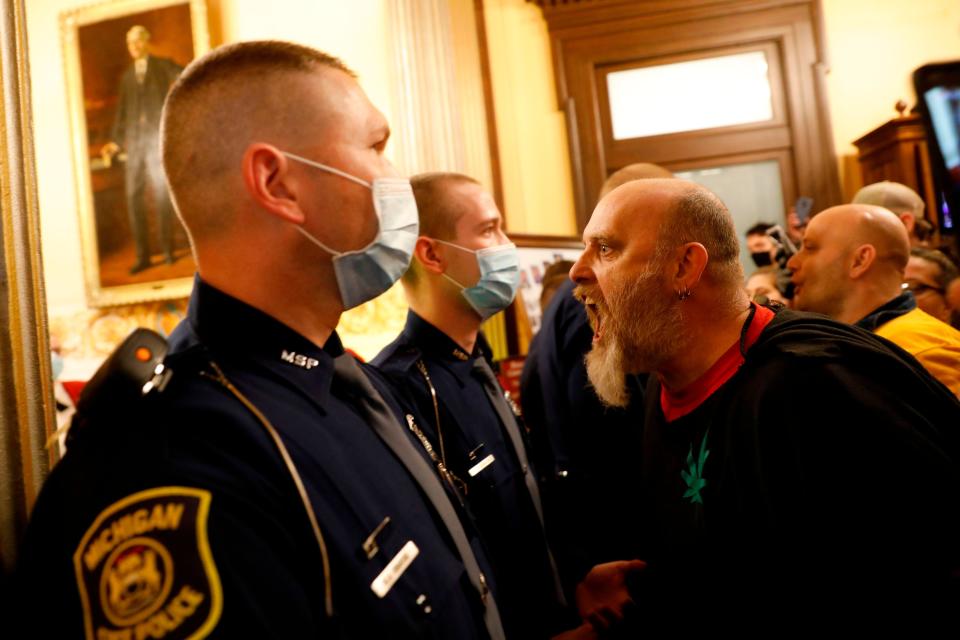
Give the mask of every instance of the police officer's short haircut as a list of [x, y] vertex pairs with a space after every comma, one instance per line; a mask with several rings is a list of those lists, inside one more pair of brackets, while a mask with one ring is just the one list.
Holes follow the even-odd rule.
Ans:
[[[450, 187], [459, 184], [481, 184], [476, 180], [463, 174], [448, 172], [433, 172], [415, 175], [411, 179], [411, 185], [417, 203], [420, 225], [419, 232], [421, 236], [451, 241], [456, 235], [456, 223], [464, 212], [463, 207], [449, 194]], [[415, 258], [403, 277], [404, 285], [415, 287], [419, 280], [419, 269]]]
[[194, 196], [202, 195], [213, 179], [232, 172], [239, 174], [241, 155], [249, 143], [251, 118], [272, 130], [293, 131], [298, 124], [296, 115], [297, 97], [276, 90], [276, 84], [297, 74], [308, 74], [324, 68], [336, 69], [356, 78], [355, 73], [337, 58], [309, 47], [281, 41], [249, 41], [221, 46], [191, 62], [173, 85], [166, 99], [161, 126], [161, 149], [164, 168], [173, 200], [192, 238], [220, 231], [229, 220], [229, 212], [209, 210], [188, 213], [182, 205]]
[[417, 175], [411, 178], [411, 184], [416, 201], [420, 220], [420, 235], [451, 241], [455, 235], [456, 223], [464, 212], [464, 208], [456, 199], [451, 197], [449, 190], [454, 185], [466, 183], [480, 185], [478, 181], [463, 174], [448, 172], [431, 172]]
[[925, 260], [938, 266], [938, 273], [935, 277], [936, 283], [941, 290], [945, 292], [952, 281], [958, 277], [958, 268], [954, 263], [947, 255], [940, 251], [917, 247], [912, 249], [910, 253], [911, 257], [916, 257]]

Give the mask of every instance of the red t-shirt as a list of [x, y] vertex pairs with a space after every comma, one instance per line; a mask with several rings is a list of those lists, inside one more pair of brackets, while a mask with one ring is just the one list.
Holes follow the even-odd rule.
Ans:
[[671, 422], [693, 411], [734, 375], [745, 361], [744, 354], [756, 341], [763, 330], [775, 315], [770, 309], [754, 304], [755, 311], [746, 330], [744, 341], [744, 348], [742, 353], [738, 339], [702, 376], [679, 391], [670, 391], [662, 384], [660, 398], [662, 411], [667, 422]]

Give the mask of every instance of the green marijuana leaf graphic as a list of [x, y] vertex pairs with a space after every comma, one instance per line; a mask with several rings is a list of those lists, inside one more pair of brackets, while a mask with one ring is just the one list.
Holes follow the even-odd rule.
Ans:
[[698, 456], [694, 461], [692, 444], [686, 460], [687, 470], [681, 471], [681, 475], [688, 488], [682, 497], [690, 499], [691, 503], [703, 504], [701, 493], [702, 489], [706, 486], [707, 482], [702, 476], [705, 462], [709, 455], [709, 451], [706, 447], [706, 443], [708, 432], [705, 432], [700, 444]]

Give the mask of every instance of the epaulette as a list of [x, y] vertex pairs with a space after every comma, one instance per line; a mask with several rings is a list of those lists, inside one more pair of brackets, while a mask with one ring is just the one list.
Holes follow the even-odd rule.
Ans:
[[172, 370], [164, 363], [168, 349], [167, 341], [156, 332], [139, 327], [127, 337], [104, 362], [84, 388], [77, 405], [77, 410], [67, 436], [67, 446], [84, 431], [89, 423], [113, 416], [128, 415], [148, 396], [162, 392], [172, 376]]

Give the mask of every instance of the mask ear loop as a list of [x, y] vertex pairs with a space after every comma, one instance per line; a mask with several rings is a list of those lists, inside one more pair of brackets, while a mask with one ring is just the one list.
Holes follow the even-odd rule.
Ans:
[[472, 250], [457, 244], [451, 242], [436, 238], [430, 238], [436, 242], [450, 246], [466, 252], [472, 253], [476, 255], [478, 250]]
[[451, 282], [457, 285], [462, 290], [464, 290], [468, 288], [463, 285], [444, 272], [440, 274], [442, 276]]
[[[365, 246], [356, 250], [344, 251], [336, 251], [326, 245], [299, 225], [295, 227], [302, 235], [335, 258], [340, 258], [347, 255], [362, 253], [375, 244], [380, 235], [381, 222], [378, 214], [377, 218], [378, 224], [378, 232], [372, 241]], [[372, 184], [362, 179], [335, 168], [303, 157], [283, 150], [282, 154], [289, 158], [313, 167], [329, 172], [366, 187], [372, 190]]]
[[[453, 247], [466, 252], [473, 253], [475, 256], [477, 252], [447, 241], [436, 238], [431, 238], [433, 241]], [[444, 272], [439, 274], [456, 285], [463, 291], [468, 288]]]
[[372, 184], [369, 182], [333, 167], [317, 162], [289, 152], [282, 152], [282, 154], [289, 158], [314, 167], [334, 174], [357, 183], [372, 190]]

